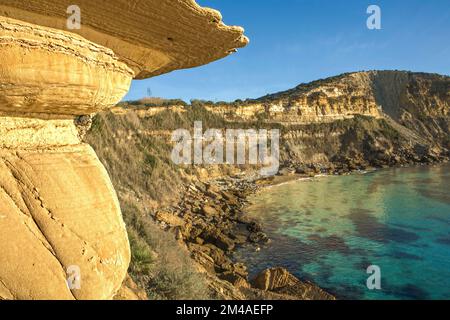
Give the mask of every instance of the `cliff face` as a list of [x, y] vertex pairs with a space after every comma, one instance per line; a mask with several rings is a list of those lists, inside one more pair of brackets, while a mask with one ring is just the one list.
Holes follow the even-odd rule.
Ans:
[[[110, 174], [124, 209], [134, 203], [133, 210], [124, 210], [126, 221], [151, 218], [159, 224], [187, 246], [194, 261], [207, 271], [209, 286], [222, 298], [243, 299], [268, 298], [267, 292], [261, 293], [270, 284], [271, 271], [263, 273], [259, 281], [249, 282], [245, 266], [232, 260], [229, 254], [235, 246], [249, 242], [258, 242], [266, 239], [259, 226], [251, 223], [242, 213], [242, 206], [251, 187], [238, 177], [255, 177], [259, 169], [251, 165], [233, 166], [216, 165], [194, 166], [176, 166], [171, 159], [171, 133], [178, 129], [193, 130], [194, 121], [201, 121], [204, 129], [209, 128], [225, 129], [230, 128], [281, 129], [280, 149], [281, 173], [288, 175], [295, 172], [307, 176], [322, 173], [343, 174], [353, 170], [388, 166], [438, 162], [449, 159], [449, 77], [435, 75], [400, 72], [378, 72], [374, 71], [344, 75], [307, 84], [285, 92], [246, 102], [223, 104], [194, 103], [189, 107], [177, 101], [156, 104], [123, 103], [96, 116], [86, 139], [95, 149]], [[329, 298], [329, 296], [311, 285], [307, 287], [294, 285], [297, 298]], [[138, 281], [143, 278], [144, 287], [151, 290], [158, 281], [144, 273], [135, 272], [132, 276]], [[281, 275], [281, 279], [291, 279], [283, 272], [274, 270], [274, 275]], [[288, 295], [268, 296], [275, 299], [289, 299]], [[289, 104], [298, 104], [295, 113]], [[144, 234], [140, 240], [150, 242]], [[131, 232], [137, 226], [127, 225]], [[307, 112], [313, 112], [313, 116], [303, 116]], [[233, 181], [239, 181], [238, 186], [233, 186]]]
[[193, 0], [147, 1], [130, 5], [129, 1], [116, 0], [105, 3], [85, 0], [77, 3], [83, 8], [81, 30], [69, 30], [67, 26], [69, 1], [51, 0], [26, 1], [2, 0], [0, 4], [0, 242], [2, 246], [0, 257], [0, 299], [111, 299], [118, 291], [126, 275], [130, 260], [129, 243], [117, 196], [107, 173], [91, 147], [80, 141], [90, 124], [89, 115], [113, 107], [126, 94], [133, 78], [145, 78], [178, 69], [205, 64], [228, 55], [248, 43], [242, 28], [224, 26], [218, 12], [199, 7]]
[[381, 117], [380, 107], [374, 96], [369, 75], [365, 73], [355, 73], [344, 76], [318, 81], [308, 84], [299, 86], [291, 90], [267, 96], [232, 107], [228, 105], [209, 107], [210, 111], [222, 113], [226, 117], [235, 116], [235, 119], [249, 120], [259, 116], [269, 122], [289, 124], [301, 124], [327, 122], [351, 118], [355, 115], [363, 115], [375, 117]]
[[[2, 244], [2, 253], [0, 257], [0, 299], [109, 299], [118, 290], [125, 276], [130, 258], [128, 241], [117, 198], [107, 173], [91, 147], [81, 142], [74, 120], [76, 115], [99, 111], [116, 103], [127, 91], [132, 78], [132, 71], [117, 59], [109, 49], [94, 44], [78, 36], [0, 16], [0, 177], [0, 240]], [[71, 268], [80, 274], [74, 274], [74, 287], [67, 286]]]
[[370, 78], [374, 96], [378, 104], [383, 106], [383, 112], [393, 120], [399, 124], [411, 130], [422, 138], [432, 143], [448, 145], [450, 133], [450, 121], [449, 117], [450, 109], [450, 77], [432, 74], [418, 73], [392, 72], [387, 71], [383, 72], [374, 72], [367, 74]]
[[[318, 123], [293, 126], [288, 122], [284, 122], [290, 129], [286, 130], [285, 139], [285, 152], [293, 162], [301, 163], [342, 162], [353, 167], [363, 164], [376, 166], [402, 164], [434, 161], [443, 157], [448, 157], [450, 146], [450, 77], [430, 74], [389, 71], [372, 71], [345, 75], [312, 83], [306, 87], [325, 87], [342, 83], [349, 86], [350, 92], [366, 92], [365, 98], [370, 104], [378, 106], [375, 116], [365, 113], [357, 114], [350, 121], [326, 125]], [[303, 85], [286, 94], [295, 96], [297, 91], [303, 91]], [[350, 102], [346, 110], [354, 110]], [[269, 100], [274, 99], [273, 95]]]
[[[224, 103], [197, 102], [194, 107], [202, 106], [215, 118], [216, 128], [236, 127], [241, 128], [282, 128], [281, 155], [282, 164], [294, 170], [305, 171], [305, 166], [334, 172], [333, 164], [336, 164], [339, 170], [372, 166], [396, 165], [438, 161], [448, 157], [450, 146], [450, 122], [449, 118], [450, 90], [450, 77], [441, 75], [395, 71], [371, 71], [346, 74], [301, 85], [293, 89], [257, 99]], [[174, 113], [184, 114], [191, 108], [180, 105], [168, 106], [151, 106], [147, 107], [143, 105], [135, 108], [116, 108], [115, 113], [132, 112], [142, 118]], [[210, 118], [204, 114], [197, 117], [207, 125]], [[164, 136], [170, 136], [170, 131], [165, 130]], [[161, 132], [153, 128], [155, 134]]]
[[[126, 233], [115, 192], [105, 170], [100, 164], [93, 150], [88, 145], [80, 144], [72, 147], [60, 147], [36, 151], [23, 150], [1, 151], [0, 172], [1, 179], [0, 198], [2, 254], [0, 258], [1, 297], [9, 299], [99, 299], [108, 299], [118, 290], [126, 273], [130, 257]], [[71, 292], [66, 283], [71, 265], [81, 269], [81, 289]]]
[[250, 120], [259, 115], [268, 121], [289, 124], [302, 124], [326, 122], [351, 118], [355, 115], [369, 116], [379, 118], [386, 114], [397, 121], [418, 120], [424, 117], [445, 118], [448, 114], [449, 88], [449, 77], [431, 74], [391, 71], [370, 71], [364, 72], [352, 73], [300, 85], [293, 89], [242, 103], [228, 104], [220, 104], [206, 107], [213, 112], [219, 113], [230, 119], [239, 120]]
[[260, 123], [283, 126], [282, 158], [287, 165], [295, 167], [304, 164], [343, 162], [347, 165], [354, 166], [353, 159], [358, 163], [377, 166], [431, 161], [447, 154], [450, 147], [450, 122], [449, 118], [450, 90], [450, 77], [441, 75], [393, 71], [371, 71], [365, 72], [351, 73], [300, 85], [293, 89], [253, 100], [228, 104], [205, 105], [208, 110], [223, 117], [229, 122], [252, 121], [258, 119]]

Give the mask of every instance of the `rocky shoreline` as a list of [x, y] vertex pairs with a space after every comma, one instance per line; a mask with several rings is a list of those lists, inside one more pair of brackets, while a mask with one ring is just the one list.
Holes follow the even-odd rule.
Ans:
[[[198, 265], [200, 271], [206, 273], [210, 279], [211, 287], [219, 298], [242, 299], [335, 299], [335, 297], [311, 283], [301, 281], [282, 267], [264, 270], [253, 279], [249, 279], [246, 263], [233, 260], [233, 253], [238, 246], [251, 245], [257, 247], [270, 241], [269, 237], [264, 233], [263, 226], [245, 215], [244, 209], [248, 202], [248, 197], [266, 188], [297, 180], [312, 178], [325, 175], [344, 175], [359, 172], [368, 172], [389, 167], [404, 167], [410, 165], [426, 165], [447, 162], [447, 158], [423, 160], [412, 164], [403, 163], [396, 165], [386, 163], [375, 167], [368, 165], [347, 164], [327, 165], [304, 165], [295, 167], [291, 164], [286, 163], [277, 176], [266, 178], [259, 178], [252, 174], [222, 178], [204, 182], [197, 180], [186, 186], [183, 191], [182, 201], [176, 205], [160, 209], [155, 213], [154, 218], [163, 228], [173, 233], [178, 241], [189, 250], [192, 258]], [[279, 284], [274, 286], [268, 285], [268, 280]]]
[[[217, 298], [250, 299], [257, 297], [261, 299], [334, 299], [334, 297], [309, 282], [303, 282], [296, 278], [283, 268], [277, 268], [264, 271], [254, 279], [249, 279], [246, 263], [234, 261], [232, 256], [235, 249], [240, 246], [250, 244], [256, 246], [270, 241], [260, 224], [246, 217], [243, 210], [248, 203], [248, 196], [255, 193], [265, 185], [274, 185], [271, 181], [258, 179], [254, 176], [240, 176], [223, 178], [207, 182], [196, 181], [185, 187], [182, 201], [176, 205], [157, 211], [154, 216], [155, 220], [165, 229], [174, 233], [176, 239], [188, 249], [192, 258], [198, 265], [200, 271], [208, 274], [211, 281], [211, 286]], [[279, 284], [268, 286], [267, 281]]]
[[[354, 172], [363, 172], [389, 167], [397, 167], [444, 162], [450, 158], [448, 132], [448, 77], [439, 75], [386, 71], [347, 74], [299, 86], [291, 90], [252, 101], [239, 101], [225, 105], [196, 101], [190, 105], [177, 101], [139, 101], [121, 104], [111, 112], [102, 113], [95, 117], [87, 142], [93, 146], [109, 173], [118, 192], [124, 215], [132, 223], [136, 217], [143, 219], [154, 218], [162, 229], [169, 231], [179, 240], [181, 247], [173, 242], [173, 250], [182, 250], [190, 265], [189, 255], [198, 263], [191, 263], [204, 273], [218, 297], [233, 299], [272, 298], [283, 281], [278, 282], [278, 287], [258, 285], [249, 278], [245, 264], [232, 259], [237, 246], [260, 245], [269, 240], [262, 227], [244, 215], [248, 196], [265, 187], [298, 179], [326, 175], [345, 175]], [[231, 168], [222, 166], [187, 168], [171, 165], [170, 152], [173, 146], [170, 140], [170, 133], [181, 128], [190, 130], [194, 119], [209, 128], [281, 128], [280, 160], [280, 174], [272, 179], [259, 179], [248, 166]], [[147, 234], [139, 234], [141, 225], [128, 223], [128, 230], [151, 249], [154, 245]], [[285, 271], [267, 270], [261, 279], [293, 279]], [[299, 290], [289, 298], [313, 298], [299, 294], [309, 290]], [[138, 278], [155, 276], [146, 272], [137, 271]], [[292, 281], [287, 281], [292, 286], [298, 288]]]
[[[223, 178], [207, 182], [196, 181], [185, 187], [182, 201], [176, 205], [159, 210], [155, 213], [154, 218], [165, 230], [173, 232], [175, 236], [189, 251], [193, 259], [199, 266], [199, 270], [208, 274], [211, 280], [211, 286], [218, 298], [249, 299], [256, 297], [260, 299], [334, 299], [334, 297], [311, 283], [301, 281], [282, 268], [265, 270], [253, 279], [249, 279], [249, 275], [245, 263], [233, 261], [233, 252], [238, 246], [251, 245], [257, 246], [266, 243], [270, 240], [259, 223], [245, 216], [244, 209], [248, 202], [248, 196], [254, 194], [267, 186], [272, 186], [289, 181], [310, 177], [304, 174], [298, 175], [282, 175], [267, 179], [259, 179], [255, 176], [249, 175]], [[280, 286], [270, 286], [260, 279], [273, 278], [271, 281], [279, 282], [282, 277], [290, 280]], [[276, 297], [276, 292], [286, 292], [282, 295]], [[233, 287], [231, 290], [228, 284]], [[228, 286], [228, 290], [223, 289]]]

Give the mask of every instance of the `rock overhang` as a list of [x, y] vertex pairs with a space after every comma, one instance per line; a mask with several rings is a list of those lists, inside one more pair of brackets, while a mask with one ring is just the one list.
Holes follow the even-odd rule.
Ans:
[[[244, 36], [244, 28], [233, 26], [227, 26], [223, 23], [221, 14], [215, 10], [201, 7], [193, 0], [152, 0], [140, 1], [118, 0], [77, 0], [76, 3], [70, 0], [0, 0], [0, 15], [39, 25], [76, 33], [93, 42], [111, 49], [124, 62], [133, 70], [135, 79], [142, 79], [166, 73], [175, 70], [200, 66], [225, 57], [248, 44], [248, 38]], [[80, 8], [81, 26], [80, 30], [67, 30], [67, 24], [68, 14], [67, 9], [75, 3]]]
[[81, 115], [93, 113], [114, 105], [127, 93], [134, 73], [126, 64], [118, 60], [114, 53], [109, 49], [89, 41], [78, 35], [17, 20], [0, 16], [0, 115], [25, 115], [29, 116], [41, 114], [62, 115]]
[[[192, 0], [76, 0], [82, 12], [82, 28], [78, 30], [67, 30], [67, 9], [74, 3], [64, 0], [0, 0], [0, 212], [0, 240], [3, 245], [0, 261], [0, 299], [111, 299], [118, 290], [127, 272], [130, 260], [130, 247], [117, 196], [106, 170], [92, 149], [81, 141], [81, 135], [73, 120], [75, 116], [94, 113], [115, 105], [128, 91], [132, 78], [146, 78], [178, 69], [199, 66], [221, 58], [247, 43], [241, 28], [224, 26], [218, 12], [201, 8]], [[67, 278], [70, 270], [78, 270], [75, 278]], [[79, 286], [71, 281], [81, 279]]]
[[[225, 27], [218, 12], [200, 7], [192, 0], [76, 0], [82, 12], [82, 28], [78, 30], [67, 30], [67, 8], [74, 3], [64, 0], [0, 0], [0, 212], [0, 240], [3, 245], [0, 261], [0, 299], [110, 299], [115, 295], [126, 275], [130, 260], [130, 247], [117, 196], [106, 170], [92, 149], [81, 141], [81, 135], [73, 120], [75, 116], [91, 114], [115, 105], [128, 91], [132, 78], [145, 78], [179, 69], [199, 66], [224, 57], [248, 42], [240, 27]], [[72, 279], [66, 277], [75, 266], [82, 284], [72, 287]]]

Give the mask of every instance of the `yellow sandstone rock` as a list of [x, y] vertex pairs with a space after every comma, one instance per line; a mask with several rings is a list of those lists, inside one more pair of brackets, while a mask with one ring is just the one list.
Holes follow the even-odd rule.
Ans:
[[[129, 245], [117, 198], [106, 171], [91, 148], [81, 142], [74, 121], [74, 116], [92, 113], [114, 105], [127, 93], [133, 74], [132, 70], [117, 59], [112, 51], [70, 33], [33, 25], [9, 18], [0, 17], [0, 239], [2, 246], [0, 257], [0, 298], [29, 299], [110, 299], [119, 288], [126, 274], [130, 258]], [[70, 291], [65, 281], [69, 278], [68, 270], [74, 266], [79, 269], [80, 286]]]
[[76, 0], [0, 0], [0, 15], [14, 18], [31, 23], [63, 30], [67, 30], [68, 8], [75, 4], [80, 8], [81, 16], [81, 30], [68, 30], [75, 32], [96, 43], [111, 49], [136, 72], [136, 78], [141, 79], [169, 72], [178, 69], [200, 66], [224, 57], [234, 52], [236, 48], [244, 47], [248, 42], [241, 27], [231, 27], [223, 24], [221, 15], [218, 11], [198, 6], [194, 0], [145, 0], [141, 1], [119, 0]]
[[[193, 0], [101, 1], [82, 0], [76, 1], [82, 11], [82, 28], [78, 30], [67, 30], [67, 9], [73, 1], [57, 0], [0, 0], [0, 294], [0, 299], [111, 299], [116, 295], [126, 275], [130, 259], [129, 243], [116, 194], [106, 171], [91, 148], [80, 141], [80, 134], [74, 122], [75, 116], [88, 115], [113, 106], [121, 100], [128, 90], [132, 79], [149, 77], [177, 69], [197, 66], [222, 58], [248, 42], [240, 27], [225, 27], [218, 12], [201, 8]], [[68, 286], [67, 279], [75, 280], [75, 286]]]
[[93, 113], [114, 105], [127, 93], [134, 73], [123, 63], [119, 61], [111, 50], [88, 41], [79, 36], [58, 30], [33, 25], [8, 18], [0, 17], [0, 111], [16, 114], [38, 113], [68, 115], [83, 115]]
[[[130, 258], [129, 247], [125, 228], [116, 195], [106, 171], [101, 165], [93, 150], [87, 145], [81, 144], [77, 146], [59, 148], [55, 150], [37, 151], [0, 151], [0, 242], [2, 246], [0, 257], [0, 298], [22, 299], [110, 299], [119, 288], [126, 274]], [[70, 291], [66, 285], [67, 271], [70, 266], [80, 267], [80, 289]]]

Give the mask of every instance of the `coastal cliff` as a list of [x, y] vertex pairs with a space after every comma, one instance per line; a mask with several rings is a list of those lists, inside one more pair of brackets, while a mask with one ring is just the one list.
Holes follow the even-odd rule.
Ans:
[[[214, 297], [233, 299], [327, 299], [332, 297], [309, 282], [292, 288], [270, 290], [256, 280], [270, 278], [271, 271], [265, 271], [255, 279], [250, 279], [244, 261], [235, 261], [232, 254], [236, 247], [250, 244], [256, 246], [269, 240], [262, 227], [245, 216], [246, 196], [263, 186], [287, 179], [313, 176], [317, 174], [345, 174], [355, 170], [365, 170], [385, 167], [435, 163], [449, 160], [449, 113], [450, 77], [439, 75], [390, 71], [372, 71], [343, 75], [306, 84], [285, 92], [253, 100], [219, 103], [193, 101], [191, 106], [179, 101], [152, 99], [121, 104], [96, 116], [86, 139], [95, 149], [111, 176], [119, 197], [128, 227], [128, 233], [135, 236], [131, 251], [136, 251], [132, 260], [132, 276], [141, 286], [146, 287], [149, 296], [158, 298], [161, 290], [159, 262], [165, 260], [167, 251], [181, 251], [195, 261], [199, 269], [193, 270], [187, 266], [171, 271], [173, 283], [186, 289], [182, 296], [168, 294], [162, 298], [194, 298], [208, 286]], [[259, 180], [257, 167], [248, 165], [175, 166], [170, 157], [172, 148], [171, 133], [180, 128], [192, 130], [195, 121], [202, 121], [204, 128], [277, 128], [281, 130], [280, 151], [281, 168], [278, 176]], [[159, 247], [145, 229], [162, 230], [173, 239], [172, 247]], [[201, 289], [185, 278], [174, 276], [178, 273], [196, 275], [195, 282]], [[149, 256], [158, 257], [147, 261], [141, 258], [147, 250]], [[274, 274], [290, 279], [282, 270]], [[276, 295], [277, 291], [289, 294]], [[147, 271], [142, 271], [142, 265], [146, 266]], [[302, 283], [298, 279], [290, 283]]]
[[206, 106], [209, 111], [220, 114], [228, 121], [248, 121], [252, 119], [259, 119], [261, 123], [267, 124], [281, 125], [283, 134], [282, 153], [282, 161], [285, 166], [298, 167], [306, 165], [331, 166], [336, 163], [339, 167], [363, 168], [369, 166], [398, 165], [410, 163], [429, 162], [447, 157], [450, 148], [449, 121], [450, 81], [448, 76], [432, 74], [395, 71], [366, 71], [346, 74], [301, 85], [293, 89], [259, 98], [224, 105], [220, 103]]
[[320, 123], [352, 118], [355, 115], [363, 115], [375, 117], [381, 117], [381, 107], [373, 95], [369, 73], [354, 73], [349, 75], [314, 82], [299, 86], [293, 89], [253, 100], [248, 100], [243, 103], [227, 104], [223, 105], [219, 104], [207, 107], [209, 111], [221, 113], [226, 118], [237, 120], [250, 120], [260, 116], [268, 122], [288, 124], [299, 124]]
[[200, 7], [194, 0], [150, 0], [129, 5], [129, 1], [115, 0], [106, 4], [87, 0], [76, 3], [83, 8], [81, 28], [70, 28], [68, 12], [74, 3], [63, 0], [34, 0], [26, 1], [2, 0], [0, 4], [0, 240], [2, 247], [0, 258], [0, 299], [38, 300], [111, 299], [118, 295], [127, 295], [121, 285], [134, 286], [127, 274], [131, 257], [129, 241], [116, 192], [106, 170], [91, 147], [81, 140], [90, 126], [91, 115], [116, 105], [128, 92], [132, 79], [142, 79], [179, 69], [199, 66], [227, 56], [248, 43], [242, 28], [226, 26], [217, 11]]
[[[78, 36], [8, 18], [0, 17], [0, 84], [0, 133], [0, 199], [0, 238], [3, 246], [0, 261], [0, 297], [6, 299], [110, 299], [119, 288], [126, 274], [130, 258], [129, 244], [116, 195], [107, 173], [90, 146], [82, 143], [74, 119], [77, 115], [95, 112], [110, 107], [119, 101], [129, 88], [133, 73], [127, 66], [119, 61], [109, 49], [94, 44]], [[71, 291], [67, 283], [67, 272], [74, 266], [83, 272], [83, 286], [78, 290]], [[66, 67], [74, 71], [67, 74]]]

